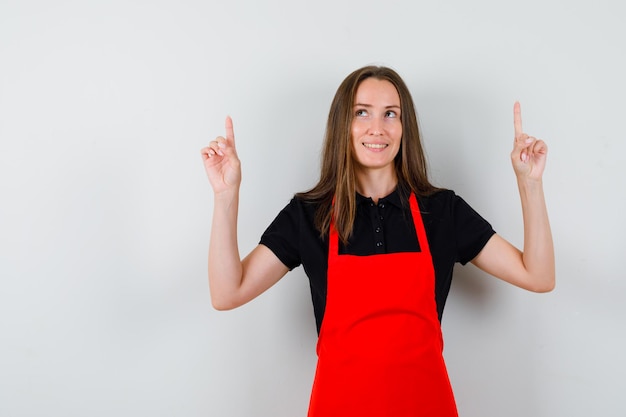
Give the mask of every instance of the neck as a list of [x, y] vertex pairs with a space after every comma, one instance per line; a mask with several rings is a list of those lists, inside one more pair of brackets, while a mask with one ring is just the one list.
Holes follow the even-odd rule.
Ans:
[[390, 194], [396, 187], [398, 182], [397, 177], [394, 171], [381, 172], [368, 170], [369, 171], [357, 171], [356, 176], [356, 191], [363, 196], [372, 198], [372, 199], [376, 204], [379, 198], [382, 198]]

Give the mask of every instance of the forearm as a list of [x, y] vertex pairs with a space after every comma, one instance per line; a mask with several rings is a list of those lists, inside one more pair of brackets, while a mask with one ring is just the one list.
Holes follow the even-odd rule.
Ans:
[[208, 258], [208, 266], [209, 284], [212, 302], [215, 308], [220, 309], [229, 308], [241, 285], [242, 279], [242, 265], [238, 247], [237, 234], [237, 226], [239, 195], [239, 189], [215, 195], [213, 215], [210, 238]]
[[553, 290], [555, 283], [555, 264], [553, 242], [541, 179], [537, 180], [531, 179], [517, 179], [522, 207], [524, 227], [524, 239], [523, 262], [535, 290], [541, 292]]
[[498, 235], [494, 235], [472, 262], [481, 269], [509, 283], [531, 291], [540, 292], [552, 291], [555, 284], [555, 267], [553, 243], [543, 189], [542, 178], [546, 162], [547, 146], [544, 142], [528, 135], [522, 130], [521, 108], [517, 101], [514, 106], [514, 120], [515, 136], [513, 149], [510, 156], [514, 171], [516, 175], [522, 206], [524, 229], [524, 241], [523, 252]]

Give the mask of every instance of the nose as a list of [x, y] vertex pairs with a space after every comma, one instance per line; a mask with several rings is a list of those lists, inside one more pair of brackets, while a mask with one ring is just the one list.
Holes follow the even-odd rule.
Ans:
[[374, 136], [378, 136], [382, 135], [382, 122], [377, 118], [373, 118], [369, 127], [369, 134]]

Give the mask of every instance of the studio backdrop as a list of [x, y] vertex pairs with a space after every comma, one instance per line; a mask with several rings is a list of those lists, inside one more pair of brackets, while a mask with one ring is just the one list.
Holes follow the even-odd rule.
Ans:
[[321, 146], [330, 102], [341, 80], [355, 69], [372, 63], [391, 66], [407, 81], [416, 105], [433, 183], [458, 192], [503, 236], [518, 246], [523, 242], [521, 207], [509, 156], [513, 141], [513, 102], [521, 101], [525, 131], [546, 141], [550, 149], [544, 184], [556, 249], [557, 287], [551, 294], [532, 294], [489, 277], [470, 265], [457, 269], [443, 319], [444, 351], [461, 417], [625, 416], [623, 390], [626, 365], [624, 242], [626, 199], [624, 195], [626, 32], [618, 0], [441, 1], [157, 0], [72, 1], [0, 0], [0, 415], [8, 417], [61, 416], [142, 416], [288, 417], [305, 416], [316, 363], [316, 331], [307, 278], [299, 267], [257, 299], [235, 311], [219, 312], [211, 307], [207, 278], [207, 256], [213, 200], [199, 150], [224, 131], [224, 117], [232, 116], [243, 173], [239, 219], [239, 243], [242, 256], [256, 246], [264, 230], [295, 193], [310, 188], [318, 179]]

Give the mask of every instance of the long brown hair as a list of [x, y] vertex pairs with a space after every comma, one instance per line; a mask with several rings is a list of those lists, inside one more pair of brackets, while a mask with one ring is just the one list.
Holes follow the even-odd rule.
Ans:
[[341, 240], [346, 243], [352, 232], [356, 211], [356, 181], [351, 133], [351, 126], [354, 116], [353, 112], [354, 100], [357, 90], [362, 81], [370, 77], [391, 82], [395, 87], [400, 97], [402, 132], [401, 146], [394, 163], [399, 189], [405, 193], [413, 192], [418, 196], [430, 195], [437, 190], [428, 180], [427, 164], [421, 141], [414, 104], [410, 92], [401, 77], [393, 70], [387, 67], [373, 66], [366, 66], [355, 71], [346, 77], [337, 90], [330, 108], [324, 140], [320, 178], [318, 183], [311, 190], [295, 195], [307, 201], [319, 204], [316, 212], [315, 225], [322, 237], [328, 232], [332, 220]]

